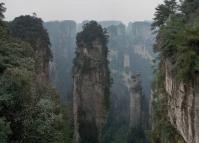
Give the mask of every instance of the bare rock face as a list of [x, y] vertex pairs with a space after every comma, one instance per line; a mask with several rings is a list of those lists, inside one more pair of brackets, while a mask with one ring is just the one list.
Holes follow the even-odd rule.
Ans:
[[130, 100], [130, 127], [135, 127], [140, 126], [141, 122], [141, 112], [142, 112], [141, 110], [142, 106], [141, 108], [142, 92], [141, 84], [140, 82], [139, 75], [135, 75], [133, 76], [132, 77], [131, 87]]
[[138, 127], [144, 129], [148, 129], [150, 127], [149, 120], [149, 114], [147, 109], [145, 108], [149, 107], [147, 105], [147, 100], [143, 93], [142, 87], [141, 84], [140, 74], [132, 74], [130, 81], [130, 88], [129, 86], [130, 92], [130, 97], [129, 104], [130, 108], [129, 117], [129, 126], [130, 128], [134, 128]]
[[74, 125], [74, 143], [100, 143], [101, 141], [102, 130], [105, 124], [106, 120], [106, 102], [107, 96], [106, 98], [107, 87], [106, 87], [109, 79], [108, 74], [107, 58], [104, 49], [106, 48], [100, 39], [96, 38], [98, 39], [91, 40], [88, 45], [83, 39], [79, 39], [79, 42], [77, 42], [76, 57], [74, 61], [73, 82], [73, 103]]
[[169, 62], [166, 62], [166, 72], [165, 87], [166, 91], [168, 94], [168, 115], [170, 120], [172, 124], [177, 130], [187, 143], [199, 143], [199, 104], [198, 106], [199, 100], [199, 81], [197, 78], [193, 83], [187, 84], [182, 83], [177, 83], [173, 76], [172, 75], [171, 70], [171, 66]]
[[37, 79], [40, 81], [49, 81], [49, 63], [51, 56], [51, 52], [49, 47], [48, 44], [44, 43], [43, 41], [37, 40], [36, 46], [37, 50], [35, 50], [35, 59], [37, 60], [35, 60], [37, 67], [36, 65]]

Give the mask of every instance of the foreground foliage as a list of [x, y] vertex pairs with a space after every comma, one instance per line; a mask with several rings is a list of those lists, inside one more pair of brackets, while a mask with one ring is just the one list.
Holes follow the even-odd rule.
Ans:
[[[59, 107], [58, 96], [48, 81], [48, 79], [44, 80], [41, 80], [41, 74], [47, 74], [42, 68], [44, 64], [48, 65], [50, 54], [48, 36], [43, 28], [41, 19], [29, 16], [24, 16], [17, 18], [9, 24], [3, 21], [2, 22], [4, 9], [3, 4], [0, 4], [0, 73], [0, 142], [3, 143], [12, 142], [19, 143], [60, 143], [64, 142], [63, 118]], [[44, 51], [47, 55], [38, 56], [40, 51]], [[31, 29], [26, 28], [31, 26]]]
[[[199, 10], [199, 6], [198, 1], [192, 1], [186, 0], [179, 5], [176, 4], [175, 0], [165, 0], [165, 5], [170, 2], [175, 3], [169, 8], [172, 9], [169, 13], [165, 13], [161, 7], [163, 4], [158, 6], [156, 13], [161, 13], [162, 16], [155, 15], [153, 26], [154, 30], [157, 27], [158, 31], [155, 48], [160, 54], [161, 59], [160, 60], [168, 58], [172, 62], [173, 68], [173, 73], [177, 74], [177, 79], [180, 81], [186, 82], [193, 79], [195, 75], [199, 73], [199, 52], [198, 48], [199, 44], [199, 16], [198, 18]], [[161, 22], [157, 22], [162, 18], [160, 17], [165, 17], [165, 20]]]
[[183, 143], [185, 142], [181, 136], [177, 132], [171, 124], [168, 117], [168, 96], [165, 90], [165, 62], [169, 61], [171, 65], [172, 75], [176, 75], [173, 77], [178, 83], [182, 82], [186, 84], [194, 80], [195, 77], [198, 76], [199, 70], [199, 8], [199, 4], [198, 0], [185, 0], [178, 3], [174, 0], [165, 0], [163, 4], [159, 5], [156, 10], [154, 21], [152, 28], [157, 32], [156, 43], [154, 47], [155, 51], [159, 51], [159, 64], [158, 69], [156, 72], [156, 78], [154, 82], [154, 86], [153, 115], [153, 122], [154, 130], [153, 128], [152, 138], [154, 143]]

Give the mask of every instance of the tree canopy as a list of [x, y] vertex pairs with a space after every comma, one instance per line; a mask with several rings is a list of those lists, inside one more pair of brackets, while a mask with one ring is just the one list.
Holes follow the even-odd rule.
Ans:
[[[38, 56], [41, 52], [46, 53], [46, 49], [50, 50], [49, 47], [49, 40], [48, 35], [42, 25], [42, 20], [38, 18], [29, 16], [23, 16], [15, 19], [13, 22], [9, 23], [2, 21], [0, 28], [0, 99], [0, 143], [10, 143], [14, 142], [31, 143], [31, 142], [38, 143], [64, 143], [63, 119], [59, 104], [59, 97], [54, 89], [47, 80], [40, 80], [38, 75], [42, 73], [42, 69], [38, 68], [38, 64], [44, 64], [49, 62], [49, 59], [44, 57], [49, 55]], [[0, 4], [1, 19], [3, 17], [3, 13], [6, 8], [2, 8], [3, 4]], [[37, 59], [41, 56], [40, 60]]]
[[6, 10], [5, 6], [4, 8], [4, 3], [0, 3], [0, 19], [1, 21], [4, 17], [4, 14], [3, 14]]
[[[163, 12], [165, 11], [159, 10], [160, 6], [159, 5], [156, 12], [159, 15], [155, 15], [155, 20], [152, 26], [158, 27], [159, 29], [156, 42], [155, 47], [160, 53], [160, 57], [163, 59], [169, 59], [172, 61], [173, 65], [173, 70], [176, 74], [176, 75], [179, 79], [184, 81], [189, 79], [190, 80], [195, 74], [199, 72], [199, 67], [198, 69], [199, 61], [198, 63], [199, 55], [198, 48], [199, 44], [198, 39], [199, 41], [199, 34], [197, 31], [199, 27], [199, 26], [195, 20], [199, 21], [198, 20], [198, 16], [199, 4], [197, 7], [198, 1], [190, 0], [186, 0], [177, 5], [175, 1], [176, 0], [165, 0], [164, 4], [162, 4], [163, 7], [167, 7], [172, 10], [167, 11], [168, 13]], [[164, 15], [164, 19], [163, 21], [160, 15]], [[196, 16], [191, 16], [194, 14]], [[176, 9], [179, 7], [179, 10]], [[177, 70], [177, 69], [181, 69], [182, 70]]]
[[177, 8], [178, 8], [176, 0], [164, 0], [164, 4], [157, 5], [159, 6], [156, 9], [156, 11], [154, 15], [154, 19], [152, 20], [154, 20], [152, 24], [152, 29], [154, 29], [161, 26], [165, 24], [165, 23], [168, 19], [170, 15], [175, 14], [177, 12]]
[[189, 14], [193, 13], [198, 9], [199, 5], [199, 1], [197, 0], [186, 0], [182, 3], [181, 7], [181, 11], [186, 15], [191, 15]]
[[46, 29], [44, 29], [42, 20], [39, 18], [27, 15], [25, 16], [20, 16], [16, 18], [11, 22], [9, 26], [10, 32], [10, 34], [14, 37], [16, 37], [30, 43], [33, 48], [36, 46], [35, 41], [36, 43], [38, 39], [42, 41], [47, 45], [50, 45], [50, 41]]
[[89, 43], [97, 39], [98, 39], [102, 42], [104, 46], [106, 45], [108, 41], [108, 37], [106, 29], [104, 29], [95, 21], [89, 21], [91, 22], [87, 23], [83, 26], [83, 31], [79, 32], [77, 35], [77, 43], [80, 43], [78, 42], [84, 41], [85, 43]]

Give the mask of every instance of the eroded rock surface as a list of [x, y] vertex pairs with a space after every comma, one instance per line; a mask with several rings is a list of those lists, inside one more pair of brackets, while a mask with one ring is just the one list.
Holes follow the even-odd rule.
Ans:
[[197, 78], [193, 83], [187, 84], [182, 83], [178, 83], [172, 75], [171, 70], [171, 64], [168, 62], [166, 62], [166, 71], [165, 88], [169, 98], [168, 99], [168, 112], [169, 118], [172, 124], [177, 130], [187, 143], [199, 143], [199, 104], [198, 106], [199, 100], [199, 81]]

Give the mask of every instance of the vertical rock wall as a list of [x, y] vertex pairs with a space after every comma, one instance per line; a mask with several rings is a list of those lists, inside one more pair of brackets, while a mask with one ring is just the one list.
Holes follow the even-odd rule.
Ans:
[[101, 136], [102, 130], [106, 120], [105, 93], [105, 87], [107, 80], [107, 67], [106, 58], [103, 53], [103, 47], [102, 43], [98, 40], [94, 40], [91, 45], [88, 45], [83, 42], [78, 44], [76, 52], [76, 56], [74, 70], [73, 100], [74, 116], [74, 143], [101, 143]]
[[139, 77], [137, 76], [132, 76], [131, 86], [130, 101], [130, 127], [135, 127], [140, 126], [141, 122], [141, 114], [142, 110], [141, 112], [142, 106], [141, 108], [142, 104], [141, 106], [142, 101], [141, 103], [142, 97], [142, 90]]
[[165, 65], [166, 75], [165, 84], [165, 88], [168, 95], [168, 115], [170, 120], [172, 124], [177, 130], [187, 143], [199, 143], [199, 108], [198, 104], [199, 100], [199, 79], [195, 78], [197, 79], [193, 82], [188, 84], [181, 83], [178, 83], [172, 74], [171, 69], [171, 64], [167, 61]]

